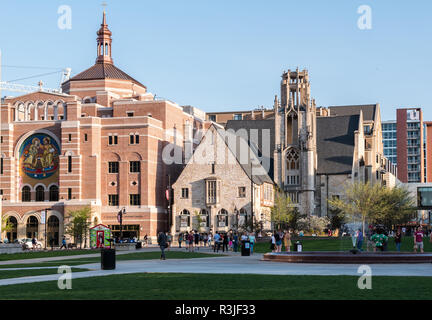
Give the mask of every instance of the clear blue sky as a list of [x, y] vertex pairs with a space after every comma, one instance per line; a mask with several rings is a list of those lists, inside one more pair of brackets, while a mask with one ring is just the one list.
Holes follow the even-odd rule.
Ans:
[[[432, 92], [430, 76], [432, 68], [432, 1], [362, 0], [303, 1], [279, 0], [259, 1], [247, 0], [182, 0], [122, 1], [106, 0], [108, 24], [113, 34], [113, 58], [116, 65], [148, 87], [149, 91], [183, 105], [189, 104], [207, 111], [242, 110], [260, 106], [271, 107], [275, 94], [279, 94], [280, 76], [284, 70], [304, 67], [309, 70], [313, 96], [319, 106], [372, 103], [381, 103], [383, 120], [395, 119], [395, 107], [423, 107], [425, 120], [432, 120]], [[96, 57], [96, 32], [100, 26], [102, 11], [101, 1], [0, 1], [0, 47], [5, 65], [37, 66], [60, 68], [71, 67], [73, 75], [93, 65]], [[65, 4], [72, 7], [72, 30], [61, 30], [57, 27], [58, 7]], [[372, 30], [360, 30], [357, 26], [358, 15], [357, 8], [361, 5], [369, 5], [372, 9]], [[51, 70], [3, 68], [3, 80], [10, 80], [47, 72]], [[58, 75], [42, 77], [48, 87], [58, 87], [60, 79]], [[36, 78], [19, 83], [34, 84], [40, 79]]]

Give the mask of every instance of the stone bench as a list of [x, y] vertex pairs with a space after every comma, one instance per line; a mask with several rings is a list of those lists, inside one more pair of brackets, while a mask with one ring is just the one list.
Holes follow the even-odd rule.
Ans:
[[21, 244], [18, 244], [12, 243], [10, 244], [0, 244], [0, 254], [6, 254], [19, 253], [23, 252], [23, 249]]
[[135, 251], [136, 249], [136, 243], [116, 243], [115, 246], [116, 251]]

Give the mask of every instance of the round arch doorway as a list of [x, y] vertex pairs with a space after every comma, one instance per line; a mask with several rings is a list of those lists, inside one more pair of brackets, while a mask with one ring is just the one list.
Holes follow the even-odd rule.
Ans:
[[7, 219], [7, 223], [10, 228], [6, 233], [6, 236], [9, 242], [12, 243], [17, 239], [17, 224], [18, 226], [17, 220], [15, 217], [11, 216]]
[[31, 216], [27, 219], [26, 230], [26, 238], [32, 239], [34, 236], [37, 240], [38, 232], [38, 227], [39, 223], [37, 218], [35, 216]]
[[60, 245], [59, 244], [59, 221], [58, 217], [54, 216], [50, 216], [48, 219], [47, 232], [47, 239], [48, 243], [51, 247]]

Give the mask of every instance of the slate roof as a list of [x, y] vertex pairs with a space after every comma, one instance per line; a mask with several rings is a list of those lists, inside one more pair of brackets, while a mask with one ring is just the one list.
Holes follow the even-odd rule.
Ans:
[[[260, 185], [266, 182], [272, 184], [274, 183], [267, 173], [266, 169], [260, 164], [255, 149], [249, 147], [248, 143], [245, 139], [238, 135], [233, 134], [229, 131], [225, 131], [226, 137], [222, 137], [222, 132], [215, 127], [216, 130], [221, 136], [224, 140], [227, 146], [231, 151], [247, 175], [254, 183]], [[253, 151], [248, 154], [241, 154], [244, 150]], [[236, 141], [236, 143], [231, 145], [228, 141]], [[251, 168], [251, 161], [254, 164]]]
[[354, 151], [354, 131], [358, 129], [359, 115], [349, 115], [343, 116], [317, 117], [317, 151], [318, 163], [317, 174], [350, 174], [352, 170]]
[[[231, 129], [237, 132], [240, 129], [245, 129], [250, 137], [250, 129], [258, 129], [258, 145], [254, 146], [259, 150], [259, 154], [262, 156], [263, 147], [263, 143], [270, 143], [270, 150], [269, 159], [270, 165], [269, 169], [268, 174], [271, 178], [274, 178], [273, 171], [273, 157], [275, 146], [275, 139], [274, 120], [228, 120], [225, 126], [225, 130]], [[262, 134], [264, 129], [269, 129], [270, 135], [270, 141], [263, 141]]]
[[330, 112], [330, 116], [339, 116], [358, 115], [362, 109], [363, 113], [363, 119], [366, 121], [372, 121], [375, 119], [375, 115], [377, 106], [376, 104], [373, 104], [369, 105], [362, 105], [340, 106], [329, 106]]
[[147, 88], [145, 86], [112, 64], [110, 63], [96, 63], [96, 64], [71, 78], [69, 81], [88, 80], [112, 79], [124, 80], [128, 80], [132, 81], [138, 85]]

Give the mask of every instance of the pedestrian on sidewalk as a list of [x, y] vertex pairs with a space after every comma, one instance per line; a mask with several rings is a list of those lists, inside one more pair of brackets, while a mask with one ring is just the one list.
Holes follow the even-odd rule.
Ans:
[[274, 232], [271, 237], [270, 244], [271, 242], [270, 250], [271, 248], [272, 252], [276, 252], [276, 234], [278, 233]]
[[200, 237], [199, 233], [195, 230], [194, 236], [195, 248], [196, 246], [198, 251], [199, 249], [199, 243]]
[[209, 249], [212, 245], [212, 233], [208, 234], [208, 243]]
[[255, 235], [252, 233], [249, 234], [250, 250], [250, 254], [253, 254], [253, 250], [255, 241]]
[[189, 251], [189, 252], [193, 252], [194, 250], [193, 244], [194, 242], [194, 237], [192, 233], [192, 231], [190, 231], [188, 235]]
[[402, 233], [399, 227], [397, 231], [398, 232], [396, 232], [394, 240], [396, 245], [396, 249], [399, 253], [401, 250]]
[[167, 237], [167, 251], [169, 251], [171, 246], [172, 240], [172, 236], [170, 232], [168, 232]]
[[221, 239], [219, 232], [216, 232], [215, 236], [214, 237], [214, 252], [218, 252], [220, 248], [220, 237]]
[[418, 248], [419, 249], [422, 254], [424, 252], [423, 239], [424, 234], [423, 231], [422, 226], [418, 227], [414, 234], [414, 242], [415, 240], [414, 251], [416, 254]]
[[165, 249], [166, 249], [168, 245], [167, 241], [167, 237], [165, 233], [163, 232], [159, 232], [158, 238], [157, 241], [159, 246], [161, 250], [161, 260], [165, 260], [166, 259], [165, 254]]
[[181, 244], [183, 240], [183, 235], [181, 232], [178, 237], [179, 248], [181, 248]]
[[276, 252], [281, 252], [282, 243], [282, 239], [280, 229], [277, 233], [276, 231], [275, 237], [276, 243]]
[[359, 251], [363, 251], [362, 247], [363, 243], [363, 233], [361, 229], [358, 229], [357, 234], [356, 240], [357, 242], [357, 248]]
[[223, 252], [225, 252], [225, 248], [228, 253], [228, 245], [229, 243], [228, 236], [226, 233], [223, 237], [222, 246], [223, 244]]
[[285, 250], [286, 252], [290, 252], [291, 244], [291, 230], [286, 230], [284, 236], [284, 240]]
[[236, 252], [238, 251], [238, 245], [239, 241], [238, 243], [239, 239], [237, 233], [238, 232], [235, 232], [233, 238], [233, 251]]
[[62, 247], [61, 245], [60, 250], [64, 247], [67, 251], [66, 240], [65, 236], [64, 235], [62, 241]]

